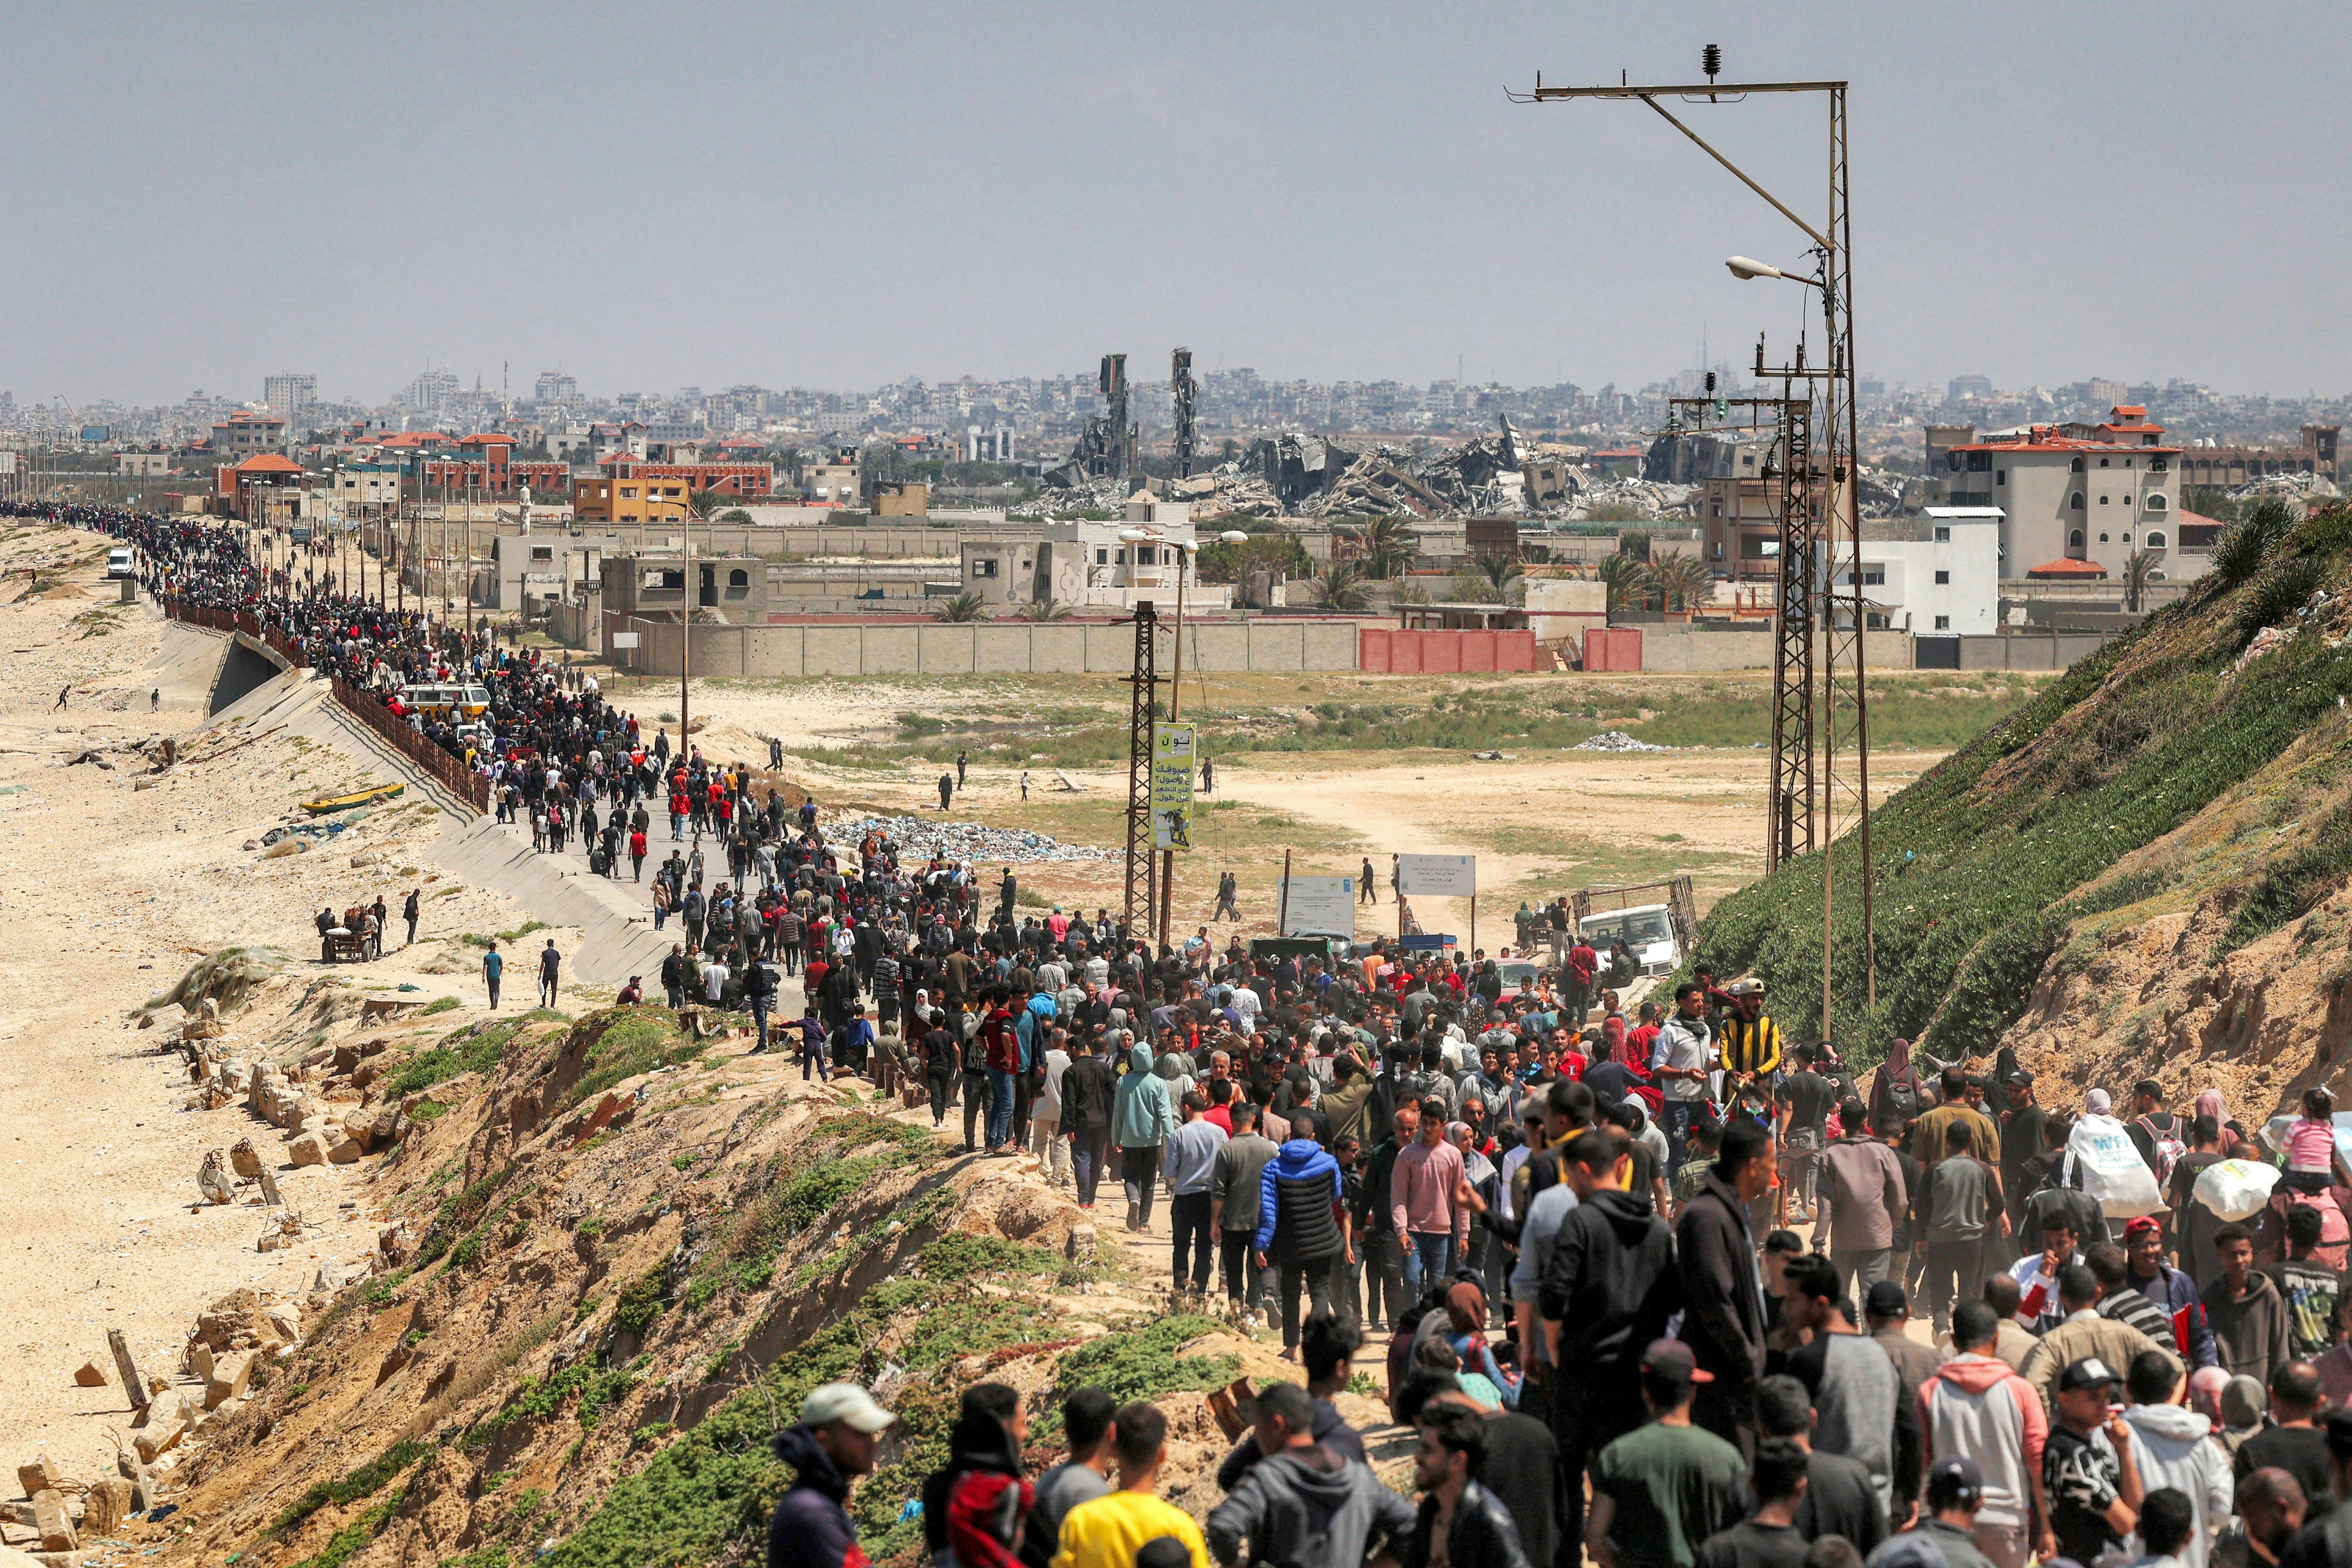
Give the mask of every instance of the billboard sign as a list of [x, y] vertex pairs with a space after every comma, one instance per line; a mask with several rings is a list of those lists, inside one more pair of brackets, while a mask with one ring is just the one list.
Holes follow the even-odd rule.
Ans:
[[1475, 856], [1408, 854], [1398, 857], [1398, 889], [1406, 896], [1471, 897], [1476, 893]]
[[1153, 848], [1191, 850], [1196, 733], [1192, 725], [1165, 724], [1155, 728], [1150, 791]]
[[1358, 879], [1350, 876], [1293, 876], [1282, 880], [1280, 894], [1283, 935], [1337, 935], [1353, 939]]

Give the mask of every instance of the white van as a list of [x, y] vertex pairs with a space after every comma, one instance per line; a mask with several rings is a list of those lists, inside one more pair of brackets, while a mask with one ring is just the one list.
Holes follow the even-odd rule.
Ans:
[[105, 575], [108, 580], [130, 579], [135, 575], [134, 552], [131, 546], [117, 546], [109, 551]]

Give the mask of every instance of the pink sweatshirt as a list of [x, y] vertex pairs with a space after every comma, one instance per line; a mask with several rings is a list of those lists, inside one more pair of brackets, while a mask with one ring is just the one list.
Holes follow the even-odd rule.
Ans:
[[1465, 1174], [1461, 1151], [1444, 1141], [1433, 1147], [1417, 1141], [1398, 1152], [1392, 1170], [1391, 1192], [1393, 1227], [1401, 1237], [1408, 1233], [1435, 1235], [1452, 1231], [1458, 1241], [1467, 1241], [1469, 1211], [1454, 1203], [1455, 1189]]

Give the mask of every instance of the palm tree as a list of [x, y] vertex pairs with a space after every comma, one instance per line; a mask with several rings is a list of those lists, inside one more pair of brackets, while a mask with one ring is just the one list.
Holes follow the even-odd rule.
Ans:
[[1520, 563], [1513, 558], [1495, 555], [1481, 558], [1477, 563], [1477, 569], [1486, 586], [1499, 598], [1507, 599], [1512, 586], [1524, 579], [1525, 572]]
[[1370, 598], [1362, 570], [1355, 563], [1334, 561], [1310, 579], [1322, 605], [1328, 609], [1347, 612], [1361, 611], [1370, 608]]
[[1418, 552], [1417, 542], [1402, 518], [1391, 516], [1373, 517], [1357, 530], [1355, 535], [1368, 576], [1384, 580], [1400, 574], [1409, 568]]
[[2148, 550], [2131, 551], [2123, 563], [2123, 584], [2126, 610], [2135, 614], [2140, 612], [2148, 584], [2157, 579], [2161, 558]]
[[1632, 555], [1620, 552], [1603, 557], [1597, 569], [1598, 575], [1608, 585], [1607, 606], [1610, 611], [1645, 608], [1655, 585], [1651, 567]]
[[1650, 574], [1669, 610], [1691, 611], [1713, 595], [1713, 575], [1703, 561], [1694, 555], [1678, 553], [1651, 563]]
[[940, 607], [939, 617], [944, 623], [971, 623], [989, 619], [984, 602], [979, 595], [971, 591], [964, 591], [949, 599]]
[[1020, 618], [1027, 622], [1037, 623], [1057, 622], [1068, 619], [1071, 613], [1070, 607], [1049, 595], [1034, 601], [1023, 608]]

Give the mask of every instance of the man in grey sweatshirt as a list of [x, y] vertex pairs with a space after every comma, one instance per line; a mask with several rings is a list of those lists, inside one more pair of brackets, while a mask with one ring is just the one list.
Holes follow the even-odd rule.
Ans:
[[1247, 1309], [1259, 1303], [1261, 1273], [1253, 1257], [1254, 1238], [1260, 1223], [1260, 1200], [1263, 1171], [1279, 1152], [1276, 1144], [1258, 1132], [1259, 1108], [1244, 1100], [1232, 1106], [1233, 1137], [1216, 1152], [1211, 1187], [1213, 1222], [1218, 1229], [1223, 1282], [1232, 1300]]
[[1363, 1462], [1343, 1457], [1313, 1437], [1314, 1404], [1305, 1389], [1291, 1384], [1268, 1384], [1258, 1396], [1256, 1437], [1265, 1456], [1209, 1514], [1203, 1533], [1212, 1556], [1228, 1568], [1243, 1560], [1242, 1542], [1247, 1539], [1249, 1561], [1279, 1568], [1352, 1568], [1371, 1557], [1376, 1542], [1392, 1557], [1412, 1536], [1419, 1514], [1414, 1506], [1377, 1479]]
[[1213, 1237], [1213, 1178], [1219, 1151], [1229, 1142], [1223, 1128], [1206, 1118], [1206, 1099], [1198, 1089], [1188, 1090], [1179, 1102], [1181, 1123], [1165, 1144], [1161, 1168], [1171, 1190], [1172, 1259], [1175, 1289], [1186, 1289], [1188, 1251], [1192, 1254], [1191, 1289], [1198, 1295], [1207, 1292], [1212, 1271]]

